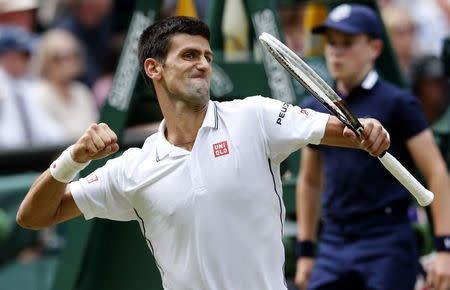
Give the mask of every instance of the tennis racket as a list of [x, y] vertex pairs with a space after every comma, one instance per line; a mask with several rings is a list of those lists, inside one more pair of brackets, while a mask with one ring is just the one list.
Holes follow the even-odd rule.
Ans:
[[[362, 125], [346, 104], [324, 80], [298, 56], [280, 41], [271, 35], [264, 32], [258, 38], [275, 59], [300, 83], [335, 116], [356, 134], [361, 138], [364, 130]], [[430, 204], [434, 198], [434, 194], [421, 185], [397, 159], [387, 152], [385, 152], [378, 158], [384, 166], [415, 198], [421, 206], [426, 206]]]

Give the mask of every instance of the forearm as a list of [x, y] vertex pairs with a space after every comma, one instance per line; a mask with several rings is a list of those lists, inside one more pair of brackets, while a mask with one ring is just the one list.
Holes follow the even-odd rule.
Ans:
[[334, 116], [330, 116], [326, 126], [324, 136], [321, 141], [321, 144], [341, 147], [356, 148], [360, 148], [360, 139], [354, 139], [344, 136], [344, 132], [345, 126], [341, 121]]
[[308, 240], [315, 241], [317, 237], [317, 227], [319, 219], [320, 211], [320, 193], [314, 192], [307, 193], [306, 190], [301, 190], [297, 195], [297, 240]]
[[445, 168], [440, 169], [438, 174], [431, 176], [429, 180], [429, 188], [435, 195], [434, 201], [432, 202], [431, 207], [435, 233], [437, 235], [450, 235], [450, 182], [448, 173]]
[[54, 221], [60, 207], [62, 199], [66, 190], [67, 185], [56, 180], [51, 175], [49, 170], [47, 170], [41, 174], [33, 184], [30, 189], [19, 208], [16, 219], [19, 225], [26, 228], [37, 229], [49, 226], [55, 223]]
[[321, 192], [320, 188], [315, 188], [307, 185], [303, 182], [300, 181], [297, 185], [296, 199], [297, 221], [297, 240], [310, 240], [315, 241], [316, 239], [318, 222], [320, 213], [320, 202]]
[[431, 205], [431, 210], [434, 226], [435, 233], [438, 235], [450, 235], [450, 187], [449, 174], [445, 162], [440, 153], [430, 129], [426, 129], [408, 140], [406, 144], [409, 151], [416, 165], [427, 182], [428, 188], [431, 191], [436, 195]]

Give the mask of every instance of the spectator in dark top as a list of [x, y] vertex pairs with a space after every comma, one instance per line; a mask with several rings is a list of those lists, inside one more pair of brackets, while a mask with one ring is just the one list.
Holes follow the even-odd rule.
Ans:
[[86, 56], [86, 69], [84, 74], [80, 79], [91, 88], [95, 81], [99, 76], [101, 72], [101, 65], [105, 55], [105, 50], [112, 35], [112, 21], [111, 16], [113, 5], [112, 0], [74, 0], [69, 14], [56, 21], [55, 26], [59, 28], [65, 29], [73, 33], [83, 44]]
[[413, 62], [410, 76], [413, 93], [418, 97], [421, 103], [429, 124], [433, 124], [446, 111], [450, 101], [448, 90], [448, 86], [447, 79], [445, 75], [443, 63], [439, 58], [433, 55], [426, 55], [417, 58]]

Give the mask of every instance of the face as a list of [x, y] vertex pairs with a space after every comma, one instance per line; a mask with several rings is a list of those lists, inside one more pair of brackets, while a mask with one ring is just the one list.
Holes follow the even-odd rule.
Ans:
[[446, 85], [445, 80], [441, 79], [426, 79], [421, 81], [421, 83], [418, 95], [423, 105], [425, 110], [428, 114], [432, 114], [434, 116], [428, 116], [433, 118], [439, 115], [444, 111], [445, 111], [449, 102], [448, 97], [446, 90]]
[[84, 26], [89, 27], [94, 27], [98, 25], [103, 19], [112, 9], [114, 4], [112, 0], [81, 0], [77, 9], [77, 16], [79, 20]]
[[350, 83], [361, 81], [364, 76], [373, 68], [375, 59], [377, 58], [381, 50], [381, 41], [372, 39], [365, 35], [361, 34], [356, 35], [343, 33], [329, 28], [325, 35], [325, 56], [328, 69], [333, 78], [338, 82]]
[[213, 55], [208, 40], [201, 36], [184, 34], [177, 34], [172, 37], [167, 57], [163, 64], [160, 64], [160, 71], [153, 80], [156, 88], [160, 84], [162, 88], [169, 97], [182, 100], [188, 103], [197, 104], [204, 104], [208, 102], [209, 97]]
[[61, 82], [70, 82], [77, 78], [80, 74], [82, 70], [82, 62], [79, 50], [75, 43], [74, 43], [68, 39], [66, 41], [62, 41], [58, 46], [53, 47], [53, 49], [48, 52], [48, 62], [46, 66], [46, 77], [52, 81]]
[[26, 75], [28, 71], [29, 59], [29, 55], [23, 52], [15, 51], [11, 51], [3, 52], [0, 56], [0, 65], [11, 77], [16, 78], [20, 78]]
[[388, 28], [389, 34], [391, 38], [394, 48], [397, 54], [401, 58], [407, 58], [411, 57], [413, 51], [414, 39], [415, 28], [413, 23], [404, 22], [402, 23], [398, 23], [389, 27]]

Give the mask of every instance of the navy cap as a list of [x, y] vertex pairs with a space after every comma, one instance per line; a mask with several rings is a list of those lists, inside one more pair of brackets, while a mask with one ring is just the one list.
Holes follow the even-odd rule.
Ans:
[[368, 6], [357, 4], [341, 4], [330, 11], [326, 20], [324, 23], [312, 29], [312, 33], [323, 33], [328, 29], [333, 29], [350, 34], [365, 34], [375, 38], [382, 38], [382, 23], [378, 15]]
[[33, 38], [29, 33], [22, 29], [16, 26], [0, 26], [0, 54], [11, 50], [24, 52], [30, 54], [32, 53], [33, 49]]

